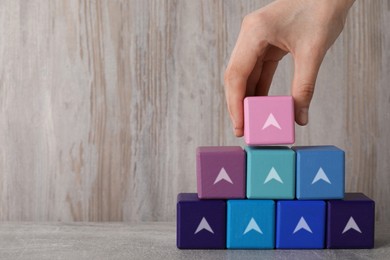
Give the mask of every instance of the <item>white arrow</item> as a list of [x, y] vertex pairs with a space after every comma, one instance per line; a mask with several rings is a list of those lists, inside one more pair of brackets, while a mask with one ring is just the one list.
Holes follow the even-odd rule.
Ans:
[[262, 230], [260, 228], [256, 222], [253, 217], [252, 217], [245, 230], [243, 234], [244, 235], [250, 231], [253, 230], [261, 234], [263, 234]]
[[210, 233], [214, 234], [214, 232], [205, 218], [206, 217], [203, 217], [196, 230], [194, 233], [195, 234], [196, 234], [202, 230], [204, 229], [210, 232]]
[[343, 234], [348, 231], [348, 230], [353, 229], [360, 233], [362, 233], [362, 232], [359, 227], [356, 223], [352, 216], [351, 216], [348, 221], [342, 233]]
[[264, 183], [265, 184], [272, 180], [273, 179], [283, 184], [283, 182], [279, 175], [275, 169], [276, 168], [272, 167], [265, 180]]
[[303, 229], [311, 233], [313, 233], [303, 216], [302, 216], [299, 221], [293, 232], [293, 234], [294, 234], [300, 230]]
[[213, 184], [215, 184], [221, 181], [222, 180], [224, 180], [232, 184], [233, 184], [232, 180], [231, 179], [224, 168], [223, 167], [220, 171]]
[[318, 171], [311, 184], [313, 184], [319, 181], [320, 180], [322, 180], [330, 184], [331, 184], [330, 180], [329, 179], [322, 168], [320, 167]]
[[281, 130], [281, 128], [279, 124], [272, 113], [270, 113], [267, 119], [262, 128], [263, 131], [265, 129], [272, 125], [273, 126]]

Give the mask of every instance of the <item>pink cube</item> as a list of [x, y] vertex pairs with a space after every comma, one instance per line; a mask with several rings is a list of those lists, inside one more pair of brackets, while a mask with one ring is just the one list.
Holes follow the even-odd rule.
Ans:
[[293, 144], [295, 140], [294, 109], [294, 104], [292, 96], [259, 96], [255, 97], [246, 97], [244, 101], [244, 130], [245, 142], [249, 145], [260, 145]]

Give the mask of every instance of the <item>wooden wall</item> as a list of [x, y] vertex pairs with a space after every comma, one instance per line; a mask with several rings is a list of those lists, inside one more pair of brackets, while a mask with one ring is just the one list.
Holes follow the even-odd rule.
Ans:
[[[103, 1], [19, 1], [3, 0], [0, 4], [0, 221], [175, 221], [176, 193], [196, 191], [195, 148], [202, 145], [244, 145], [244, 141], [233, 136], [224, 97], [223, 84], [223, 73], [236, 39], [242, 19], [246, 14], [270, 2], [257, 0], [175, 1], [161, 0]], [[362, 191], [377, 201], [377, 220], [389, 220], [390, 214], [390, 1], [361, 1], [356, 2], [350, 12], [345, 30], [327, 55], [321, 69], [311, 110], [309, 127], [297, 127], [297, 144], [334, 144], [346, 150], [347, 166], [346, 186], [348, 191]], [[280, 63], [270, 94], [289, 94], [293, 70], [291, 58], [287, 57]]]

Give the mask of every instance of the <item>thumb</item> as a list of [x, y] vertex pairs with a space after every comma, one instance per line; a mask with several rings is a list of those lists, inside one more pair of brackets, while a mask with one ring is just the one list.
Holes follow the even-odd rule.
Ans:
[[292, 95], [294, 99], [295, 115], [295, 121], [300, 125], [306, 125], [308, 122], [308, 114], [310, 103], [313, 97], [315, 84], [319, 69], [324, 56], [325, 55], [313, 55], [309, 53], [306, 55], [302, 55], [294, 57], [294, 76], [292, 86]]

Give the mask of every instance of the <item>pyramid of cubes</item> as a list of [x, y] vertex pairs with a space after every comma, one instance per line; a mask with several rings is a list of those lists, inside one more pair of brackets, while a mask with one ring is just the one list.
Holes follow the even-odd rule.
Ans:
[[201, 147], [197, 148], [197, 193], [182, 193], [177, 196], [177, 247], [181, 249], [241, 249], [348, 248], [374, 248], [375, 202], [361, 193], [345, 193], [345, 152], [334, 146], [279, 146], [293, 144], [295, 140], [294, 126], [293, 101], [292, 96], [271, 96], [269, 97], [247, 97], [244, 101], [245, 127], [244, 136], [248, 146], [243, 149], [237, 146]]

